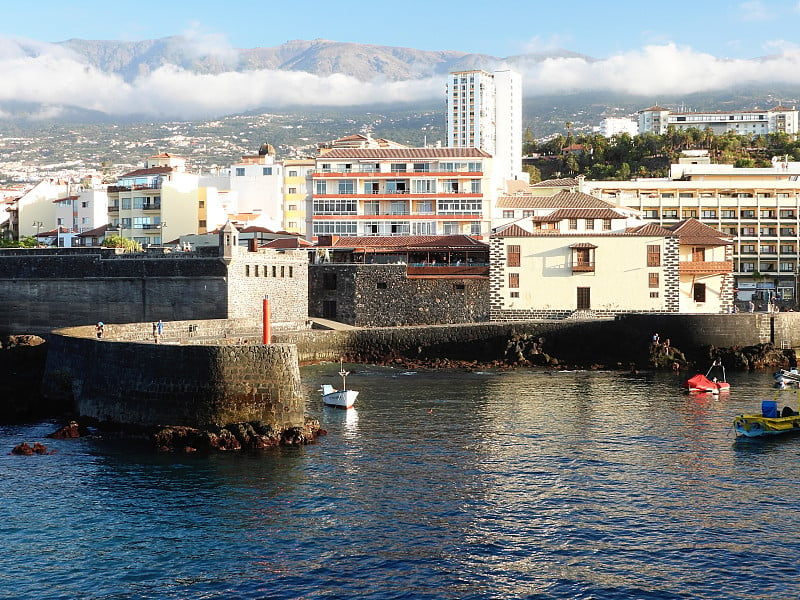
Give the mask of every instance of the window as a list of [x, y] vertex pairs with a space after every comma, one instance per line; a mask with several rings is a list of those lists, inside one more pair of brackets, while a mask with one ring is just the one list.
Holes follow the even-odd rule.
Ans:
[[199, 200], [198, 203], [198, 208], [204, 208], [205, 206], [205, 201], [203, 200]]
[[476, 194], [481, 193], [481, 180], [479, 179], [471, 179], [470, 181], [471, 189], [471, 193]]
[[338, 194], [343, 195], [350, 195], [354, 193], [354, 180], [340, 180], [338, 183]]
[[298, 171], [296, 170], [291, 170], [288, 172], [288, 176], [291, 177], [297, 177], [298, 175]]
[[585, 229], [589, 231], [594, 230], [595, 228], [595, 219], [585, 219]]
[[509, 273], [509, 288], [519, 288], [519, 273]]
[[413, 168], [414, 172], [430, 172], [430, 163], [414, 163]]
[[781, 210], [779, 214], [780, 214], [780, 218], [785, 219], [792, 219], [796, 216], [794, 210]]
[[458, 179], [447, 179], [443, 181], [443, 193], [458, 193], [459, 189], [458, 184]]
[[678, 215], [677, 210], [673, 209], [669, 210], [664, 210], [663, 213], [663, 218], [666, 219], [677, 219]]
[[405, 172], [407, 171], [407, 165], [404, 163], [391, 163], [390, 167], [390, 171], [394, 173]]
[[759, 214], [761, 219], [774, 219], [775, 217], [775, 211], [773, 210], [760, 210]]
[[589, 310], [591, 306], [590, 299], [590, 288], [586, 287], [577, 287], [577, 303], [576, 308], [579, 310]]
[[235, 171], [235, 175], [238, 177], [244, 176], [245, 174], [245, 168], [241, 167], [237, 167]]
[[661, 266], [661, 249], [660, 245], [647, 245], [647, 267], [657, 267]]
[[754, 227], [742, 227], [741, 230], [741, 235], [744, 236], [756, 236], [756, 228]]
[[691, 218], [696, 218], [697, 216], [697, 210], [691, 209], [684, 209], [682, 212], [682, 218], [686, 219]]
[[740, 263], [740, 271], [743, 272], [753, 272], [755, 269], [755, 264], [752, 262], [744, 262]]
[[740, 253], [745, 254], [755, 254], [756, 252], [755, 245], [753, 244], [744, 244], [740, 245]]
[[523, 218], [529, 218], [535, 216], [535, 211], [531, 210], [523, 210], [522, 213]]
[[701, 214], [703, 219], [716, 219], [717, 215], [717, 211], [715, 210], [703, 210]]
[[507, 266], [512, 267], [519, 267], [521, 262], [521, 247], [518, 245], [509, 245], [507, 248]]
[[612, 221], [611, 219], [603, 219], [603, 230], [607, 231], [611, 231]]
[[262, 171], [262, 175], [266, 176], [270, 176], [273, 174], [273, 170], [272, 167], [263, 167]]
[[199, 220], [198, 225], [201, 228], [206, 228], [207, 226], [207, 221], [205, 220]]
[[295, 187], [289, 187], [288, 189], [288, 193], [291, 194], [296, 194], [297, 192], [297, 188]]
[[415, 180], [412, 180], [412, 193], [417, 194], [429, 194], [436, 193], [436, 181], [431, 179], [419, 179]]
[[792, 272], [794, 269], [794, 265], [793, 263], [781, 262], [780, 265], [780, 271], [785, 272]]
[[736, 211], [734, 210], [721, 210], [721, 217], [724, 219], [735, 219], [736, 217]]
[[503, 210], [502, 214], [503, 218], [514, 218], [514, 211], [512, 210]]
[[647, 219], [657, 219], [659, 218], [659, 214], [657, 209], [648, 209], [644, 211], [644, 218]]
[[755, 210], [747, 210], [743, 209], [742, 211], [741, 209], [741, 216], [742, 218], [753, 219], [755, 218]]
[[81, 204], [82, 208], [88, 208], [89, 204], [89, 202], [87, 201], [83, 201]]
[[323, 195], [327, 194], [327, 182], [325, 181], [317, 181], [316, 184], [316, 188], [315, 186], [316, 191], [315, 193], [319, 195]]
[[125, 197], [121, 199], [122, 209], [125, 210], [130, 210], [131, 208], [131, 198], [125, 198]]
[[649, 293], [650, 298], [658, 298], [659, 296], [659, 292], [657, 291], [650, 291], [650, 295]]
[[570, 218], [568, 221], [568, 228], [571, 230], [577, 230], [577, 219], [575, 218]]
[[695, 302], [701, 303], [706, 301], [706, 285], [701, 283], [695, 283], [693, 290], [693, 298]]
[[519, 298], [519, 292], [517, 291], [511, 291], [510, 293], [510, 297], [513, 298]]
[[649, 288], [658, 288], [659, 286], [659, 274], [657, 273], [649, 273], [648, 276], [648, 284]]

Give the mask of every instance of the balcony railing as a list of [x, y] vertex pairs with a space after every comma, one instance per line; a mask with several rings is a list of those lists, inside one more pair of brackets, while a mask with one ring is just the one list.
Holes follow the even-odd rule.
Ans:
[[679, 264], [679, 272], [683, 274], [700, 274], [723, 273], [728, 273], [733, 272], [733, 261], [681, 261]]
[[572, 265], [572, 272], [595, 272], [595, 265], [594, 261], [581, 261], [579, 262], [574, 262]]

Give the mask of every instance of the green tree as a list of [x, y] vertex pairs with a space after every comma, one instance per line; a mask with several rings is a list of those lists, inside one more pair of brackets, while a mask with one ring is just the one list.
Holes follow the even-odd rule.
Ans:
[[529, 178], [530, 183], [537, 183], [542, 181], [542, 174], [539, 168], [534, 165], [530, 164], [528, 165], [523, 165], [523, 171], [529, 174]]
[[33, 236], [26, 236], [18, 240], [0, 240], [0, 247], [11, 248], [34, 248], [38, 246], [38, 240]]

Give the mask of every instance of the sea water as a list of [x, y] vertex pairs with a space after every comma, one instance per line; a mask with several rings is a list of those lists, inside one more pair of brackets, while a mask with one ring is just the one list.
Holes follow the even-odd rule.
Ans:
[[[770, 375], [733, 374], [731, 394], [718, 397], [685, 395], [676, 375], [585, 372], [412, 372], [355, 364], [347, 386], [360, 391], [355, 410], [324, 408], [316, 391], [322, 383], [338, 384], [338, 363], [302, 369], [309, 413], [329, 432], [313, 445], [259, 453], [157, 454], [144, 443], [86, 438], [71, 440], [45, 439], [58, 423], [42, 422], [0, 427], [0, 597], [26, 599], [484, 598], [659, 599], [800, 598], [800, 485], [800, 437], [736, 440], [730, 427], [735, 414], [757, 411], [763, 398], [797, 407], [796, 391], [777, 392]], [[6, 454], [19, 442], [44, 442], [55, 454], [28, 456]]]

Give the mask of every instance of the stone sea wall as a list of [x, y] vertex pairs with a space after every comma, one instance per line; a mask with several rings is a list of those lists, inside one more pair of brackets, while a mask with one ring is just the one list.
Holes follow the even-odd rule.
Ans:
[[249, 345], [150, 344], [95, 338], [93, 327], [77, 327], [55, 331], [50, 337], [42, 389], [45, 397], [71, 397], [77, 414], [102, 421], [145, 426], [176, 425], [204, 428], [243, 422], [262, 421], [281, 428], [303, 426], [305, 407], [295, 346], [285, 344]]
[[565, 361], [585, 364], [596, 362], [611, 366], [647, 362], [651, 336], [657, 332], [662, 340], [668, 339], [690, 357], [703, 360], [709, 346], [732, 347], [771, 343], [778, 347], [800, 347], [800, 313], [777, 313], [755, 313], [692, 315], [670, 314], [636, 314], [620, 315], [616, 319], [577, 321], [525, 321], [505, 323], [482, 323], [451, 325], [409, 326], [398, 328], [379, 328], [337, 331], [312, 331], [276, 333], [275, 340], [296, 345], [299, 359], [303, 363], [324, 360], [337, 360], [342, 357], [367, 361], [396, 357], [419, 359], [445, 358], [489, 362], [506, 358], [509, 340], [518, 335], [541, 339], [544, 352]]

